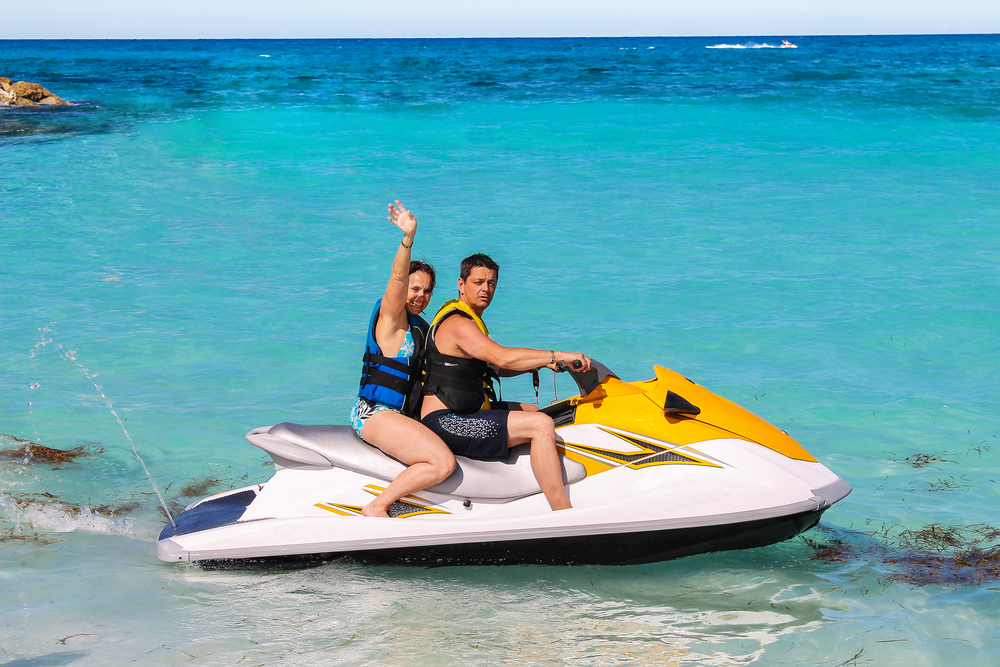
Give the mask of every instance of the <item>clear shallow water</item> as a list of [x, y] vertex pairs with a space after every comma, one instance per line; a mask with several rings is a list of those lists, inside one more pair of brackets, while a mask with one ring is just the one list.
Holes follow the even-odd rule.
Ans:
[[[803, 38], [797, 50], [704, 48], [737, 39], [684, 39], [149, 42], [0, 42], [0, 75], [41, 82], [79, 107], [0, 113], [1, 302], [0, 449], [19, 451], [22, 439], [90, 454], [68, 464], [0, 457], [0, 610], [4, 659], [29, 664], [117, 664], [128, 661], [270, 664], [280, 659], [310, 664], [808, 664], [861, 664], [988, 664], [997, 650], [997, 581], [987, 569], [928, 565], [945, 541], [917, 532], [936, 523], [988, 548], [997, 540], [969, 526], [997, 525], [999, 261], [1000, 38], [965, 37]], [[357, 359], [370, 304], [381, 292], [396, 235], [382, 213], [393, 197], [415, 210], [421, 223], [416, 251], [438, 266], [440, 286], [432, 308], [451, 296], [460, 258], [486, 250], [502, 265], [500, 292], [487, 320], [501, 343], [585, 350], [628, 379], [648, 379], [655, 362], [675, 369], [784, 428], [856, 488], [809, 537], [815, 544], [841, 539], [840, 560], [812, 560], [817, 551], [801, 540], [762, 549], [625, 568], [371, 568], [345, 564], [292, 573], [221, 573], [159, 564], [152, 542], [164, 518], [112, 405], [173, 509], [211, 492], [268, 478], [263, 457], [242, 438], [253, 427], [280, 421], [345, 423], [357, 383]], [[528, 385], [508, 380], [505, 392], [528, 399]]]

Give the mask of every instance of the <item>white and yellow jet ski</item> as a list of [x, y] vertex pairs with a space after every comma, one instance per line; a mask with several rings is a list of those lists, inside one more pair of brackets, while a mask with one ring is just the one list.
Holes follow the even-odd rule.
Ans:
[[654, 380], [626, 383], [596, 361], [588, 373], [572, 373], [581, 394], [543, 409], [554, 419], [571, 510], [551, 511], [532, 474], [527, 445], [513, 448], [508, 461], [478, 461], [459, 457], [456, 471], [439, 485], [403, 498], [388, 509], [392, 519], [362, 517], [360, 509], [405, 467], [357, 437], [349, 426], [281, 424], [251, 430], [246, 439], [270, 455], [277, 471], [266, 483], [224, 492], [191, 504], [161, 531], [157, 545], [159, 559], [169, 562], [201, 562], [204, 567], [305, 564], [345, 558], [370, 562], [406, 562], [424, 564], [631, 564], [666, 560], [705, 552], [756, 547], [783, 541], [813, 527], [828, 508], [851, 492], [850, 485], [815, 459], [787, 433], [676, 373], [656, 365]]

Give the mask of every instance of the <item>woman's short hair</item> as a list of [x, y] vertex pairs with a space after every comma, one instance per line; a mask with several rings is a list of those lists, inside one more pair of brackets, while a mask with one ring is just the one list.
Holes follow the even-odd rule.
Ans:
[[416, 272], [421, 271], [426, 273], [430, 276], [431, 282], [431, 290], [432, 292], [436, 285], [436, 274], [434, 268], [429, 264], [423, 261], [413, 260], [410, 264], [408, 276]]

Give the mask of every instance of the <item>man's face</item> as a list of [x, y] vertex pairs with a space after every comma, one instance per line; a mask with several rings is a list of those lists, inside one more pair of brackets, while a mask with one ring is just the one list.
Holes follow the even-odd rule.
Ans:
[[497, 276], [496, 272], [485, 267], [475, 267], [464, 281], [460, 278], [458, 283], [460, 298], [471, 306], [481, 310], [489, 306], [494, 296], [497, 285]]

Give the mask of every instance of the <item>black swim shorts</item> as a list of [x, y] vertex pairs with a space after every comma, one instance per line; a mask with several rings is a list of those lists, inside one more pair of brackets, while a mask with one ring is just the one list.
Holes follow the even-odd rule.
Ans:
[[506, 460], [509, 456], [507, 421], [509, 410], [485, 410], [467, 415], [461, 415], [449, 410], [438, 410], [429, 414], [420, 421], [441, 438], [454, 454], [480, 460]]

